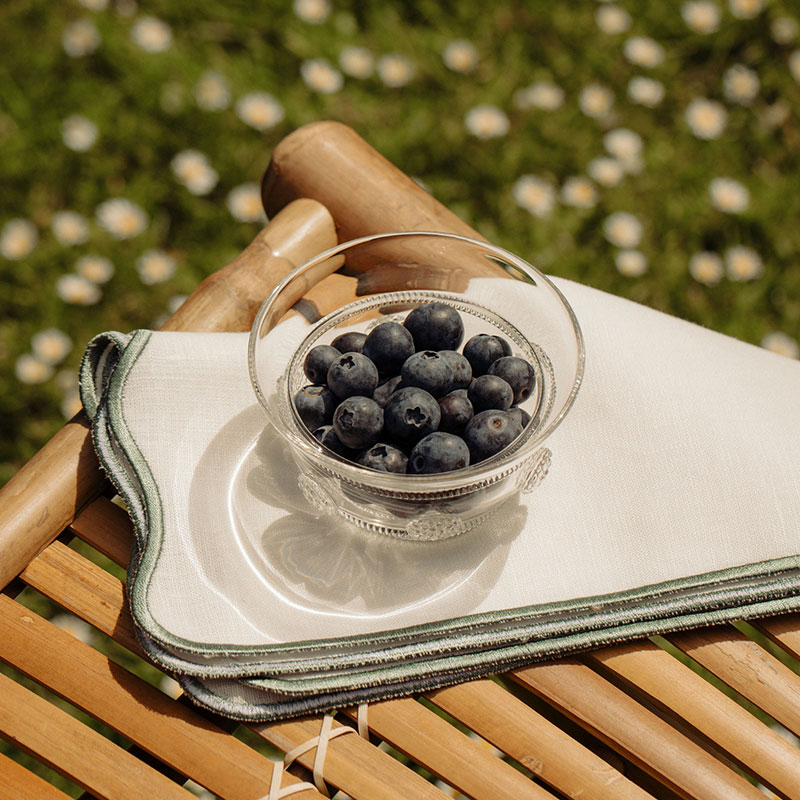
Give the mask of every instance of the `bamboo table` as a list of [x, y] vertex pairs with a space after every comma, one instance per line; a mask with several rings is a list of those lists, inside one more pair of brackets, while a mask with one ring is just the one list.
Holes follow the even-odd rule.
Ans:
[[[756, 782], [783, 798], [800, 798], [800, 750], [787, 739], [787, 730], [800, 735], [800, 680], [795, 659], [800, 658], [800, 615], [791, 614], [741, 625], [709, 628], [615, 646], [408, 698], [369, 704], [368, 737], [340, 736], [329, 741], [317, 789], [310, 783], [316, 748], [312, 746], [279, 775], [282, 795], [308, 799], [339, 791], [363, 800], [453, 797], [456, 790], [473, 799], [526, 798], [764, 800]], [[0, 658], [13, 669], [0, 674], [0, 737], [68, 778], [88, 798], [191, 798], [184, 785], [189, 778], [223, 799], [254, 800], [268, 797], [272, 763], [252, 743], [263, 741], [285, 754], [320, 734], [320, 717], [249, 727], [219, 719], [165, 693], [36, 614], [15, 598], [23, 588], [43, 594], [135, 655], [140, 653], [116, 565], [126, 568], [133, 534], [127, 514], [115, 503], [88, 441], [86, 418], [80, 413], [0, 491], [0, 648]], [[247, 330], [261, 298], [290, 267], [338, 241], [387, 230], [441, 230], [478, 235], [342, 124], [319, 122], [294, 132], [276, 148], [263, 182], [263, 200], [271, 221], [236, 260], [205, 281], [165, 326], [174, 330]], [[348, 264], [348, 273], [325, 276], [297, 297], [305, 312], [324, 313], [353, 296], [370, 275]], [[13, 760], [0, 755], [0, 798], [55, 800], [67, 795]], [[105, 556], [108, 570], [78, 552], [79, 540]], [[356, 724], [356, 709], [342, 709], [332, 728]], [[32, 692], [17, 676], [26, 675], [47, 692]], [[103, 724], [90, 727], [72, 708]], [[122, 745], [102, 732], [111, 729], [124, 737]]]

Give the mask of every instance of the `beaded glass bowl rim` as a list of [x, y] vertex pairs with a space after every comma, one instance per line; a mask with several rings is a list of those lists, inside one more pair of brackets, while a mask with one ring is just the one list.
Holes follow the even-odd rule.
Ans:
[[[585, 348], [583, 335], [574, 311], [561, 291], [545, 274], [512, 252], [487, 242], [457, 234], [434, 231], [402, 231], [374, 234], [343, 242], [318, 254], [290, 271], [272, 290], [260, 307], [254, 319], [248, 342], [248, 367], [251, 384], [258, 401], [283, 439], [332, 476], [354, 485], [384, 491], [396, 497], [422, 497], [441, 492], [461, 494], [466, 487], [475, 488], [493, 483], [505, 477], [523, 464], [564, 419], [576, 399], [583, 378], [585, 363]], [[285, 425], [275, 424], [275, 410], [262, 389], [256, 366], [256, 352], [264, 320], [286, 287], [301, 274], [316, 265], [361, 245], [393, 238], [410, 238], [433, 237], [453, 240], [482, 248], [490, 259], [516, 279], [515, 271], [534, 284], [544, 283], [560, 303], [571, 324], [576, 346], [575, 374], [567, 396], [555, 415], [540, 429], [536, 430], [491, 458], [457, 471], [435, 475], [418, 475], [387, 473], [369, 469], [340, 457]], [[354, 304], [349, 304], [331, 312], [313, 325], [311, 331], [325, 325]], [[369, 296], [354, 302], [369, 301]], [[273, 387], [281, 394], [282, 387]]]

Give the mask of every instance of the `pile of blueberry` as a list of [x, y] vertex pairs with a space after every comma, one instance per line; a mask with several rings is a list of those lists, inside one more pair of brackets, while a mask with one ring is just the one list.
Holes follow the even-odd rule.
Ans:
[[322, 445], [361, 466], [386, 472], [420, 474], [450, 472], [483, 461], [508, 446], [522, 431], [531, 417], [517, 405], [532, 396], [536, 372], [526, 360], [512, 355], [509, 343], [500, 336], [485, 333], [471, 337], [458, 353], [465, 332], [460, 312], [446, 303], [437, 302], [418, 306], [402, 322], [385, 321], [367, 333], [349, 332], [336, 337], [331, 344], [312, 347], [304, 361], [304, 373], [311, 383], [294, 394], [294, 406], [304, 423]]

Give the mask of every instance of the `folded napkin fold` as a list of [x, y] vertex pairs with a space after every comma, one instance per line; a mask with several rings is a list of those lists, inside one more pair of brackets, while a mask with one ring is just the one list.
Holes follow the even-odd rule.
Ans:
[[247, 373], [247, 335], [155, 332], [103, 333], [89, 344], [82, 368], [82, 395], [100, 460], [128, 506], [138, 536], [128, 580], [131, 609], [145, 649], [153, 659], [177, 673], [194, 699], [232, 717], [270, 719], [412, 692], [600, 644], [730, 619], [769, 614], [800, 607], [800, 490], [793, 475], [800, 460], [799, 363], [573, 282], [555, 280], [579, 318], [588, 351], [584, 380], [574, 408], [547, 442], [554, 462], [542, 486], [513, 500], [471, 532], [440, 542], [412, 542], [382, 537], [317, 514], [298, 488], [298, 470], [255, 398]]

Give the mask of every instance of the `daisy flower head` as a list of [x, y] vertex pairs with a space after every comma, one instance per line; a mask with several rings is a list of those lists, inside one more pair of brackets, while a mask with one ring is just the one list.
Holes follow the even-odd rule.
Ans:
[[78, 0], [79, 4], [88, 10], [95, 11], [102, 11], [106, 9], [108, 5], [108, 0]]
[[510, 128], [510, 121], [506, 114], [496, 106], [485, 104], [476, 106], [469, 110], [465, 116], [465, 126], [470, 133], [480, 139], [486, 140], [503, 136], [507, 134]]
[[707, 251], [700, 251], [693, 254], [689, 260], [688, 265], [688, 269], [691, 276], [698, 282], [707, 286], [713, 286], [719, 283], [724, 274], [724, 267], [723, 262], [719, 255], [713, 252]]
[[171, 315], [175, 314], [178, 310], [188, 298], [188, 296], [183, 294], [179, 295], [174, 295], [168, 299], [167, 308], [169, 314]]
[[521, 110], [528, 110], [534, 108], [547, 111], [555, 111], [563, 105], [565, 96], [563, 89], [551, 81], [538, 81], [527, 87], [518, 90], [514, 93], [513, 100], [516, 107]]
[[614, 5], [602, 5], [597, 8], [595, 12], [595, 21], [598, 27], [602, 32], [610, 35], [614, 35], [622, 33], [628, 30], [631, 24], [631, 18], [629, 13], [621, 7]]
[[476, 68], [478, 61], [478, 54], [477, 50], [473, 44], [466, 40], [454, 40], [447, 44], [443, 52], [442, 56], [444, 64], [453, 71], [461, 73], [468, 73]]
[[597, 202], [597, 193], [595, 187], [588, 179], [578, 176], [572, 176], [565, 180], [561, 190], [561, 199], [564, 204], [573, 207], [583, 209], [593, 208]]
[[169, 49], [172, 44], [173, 38], [172, 30], [168, 24], [161, 20], [151, 16], [143, 16], [134, 23], [131, 29], [131, 39], [142, 49], [150, 53], [160, 53]]
[[662, 46], [650, 37], [642, 36], [635, 36], [626, 40], [623, 47], [623, 52], [626, 59], [631, 63], [637, 66], [648, 68], [653, 68], [658, 66], [663, 63], [664, 57], [664, 50]]
[[81, 215], [73, 211], [59, 211], [54, 214], [51, 220], [51, 229], [53, 234], [60, 244], [67, 246], [72, 246], [84, 243], [89, 239], [89, 228], [87, 220]]
[[31, 346], [33, 354], [45, 363], [54, 366], [63, 361], [72, 349], [73, 343], [69, 336], [61, 330], [54, 328], [48, 328], [37, 333], [32, 337]]
[[719, 7], [714, 3], [707, 0], [690, 0], [690, 2], [685, 2], [681, 8], [681, 14], [686, 25], [697, 33], [706, 34], [715, 32], [719, 26], [721, 15]]
[[62, 140], [67, 147], [76, 152], [84, 152], [90, 149], [95, 143], [98, 137], [98, 129], [96, 125], [84, 116], [77, 114], [73, 114], [64, 119], [61, 124], [61, 132]]
[[21, 260], [31, 253], [38, 240], [37, 228], [29, 220], [18, 218], [10, 220], [5, 224], [0, 232], [0, 255], [9, 260]]
[[346, 46], [341, 51], [339, 57], [339, 64], [343, 72], [351, 77], [359, 79], [365, 79], [369, 77], [373, 74], [375, 67], [374, 59], [370, 51], [364, 47], [356, 46]]
[[67, 274], [59, 277], [56, 282], [55, 286], [55, 290], [60, 299], [67, 303], [79, 305], [92, 305], [97, 303], [100, 299], [102, 295], [101, 291], [98, 286], [81, 276], [74, 274]]
[[799, 49], [792, 52], [789, 57], [788, 62], [790, 72], [796, 81], [800, 83], [800, 49]]
[[591, 179], [602, 186], [611, 187], [618, 185], [623, 178], [625, 172], [622, 165], [617, 159], [609, 157], [598, 157], [589, 162], [587, 166], [587, 173]]
[[635, 248], [640, 244], [642, 236], [642, 224], [636, 216], [627, 212], [615, 212], [607, 217], [603, 224], [603, 231], [606, 238], [614, 246], [627, 249]]
[[750, 19], [754, 18], [764, 10], [765, 4], [764, 0], [728, 0], [729, 9], [732, 15], [739, 19]]
[[301, 76], [306, 85], [313, 91], [325, 94], [333, 94], [341, 90], [344, 82], [343, 75], [324, 58], [315, 58], [302, 62], [300, 68]]
[[758, 94], [760, 83], [757, 74], [746, 66], [736, 64], [727, 69], [723, 76], [723, 93], [729, 101], [743, 105], [749, 105]]
[[88, 55], [96, 51], [101, 41], [99, 32], [95, 25], [88, 19], [80, 19], [66, 27], [62, 36], [62, 46], [67, 55], [76, 58]]
[[194, 88], [194, 96], [197, 104], [201, 109], [211, 111], [220, 111], [226, 109], [231, 103], [231, 92], [229, 84], [223, 75], [218, 72], [211, 70], [204, 73], [198, 81]]
[[113, 275], [115, 270], [112, 262], [107, 258], [95, 255], [84, 255], [75, 261], [75, 271], [78, 275], [95, 284], [103, 284], [109, 281]]
[[406, 85], [411, 81], [414, 76], [415, 70], [411, 60], [402, 55], [393, 53], [382, 56], [378, 59], [376, 68], [379, 77], [386, 86], [393, 88], [398, 88]]
[[800, 358], [800, 345], [797, 340], [782, 332], [778, 331], [774, 331], [765, 335], [761, 341], [761, 347], [772, 352], [791, 358], [797, 359]]
[[138, 10], [138, 6], [136, 0], [116, 0], [115, 5], [115, 11], [122, 17], [129, 18], [134, 16]]
[[179, 152], [174, 156], [171, 162], [171, 168], [178, 181], [188, 189], [193, 195], [202, 196], [208, 194], [217, 184], [219, 176], [209, 163], [206, 156], [198, 150], [190, 149]]
[[619, 273], [626, 277], [638, 277], [644, 274], [648, 268], [648, 262], [646, 256], [640, 251], [633, 249], [624, 249], [615, 254], [615, 265]]
[[649, 108], [653, 108], [661, 103], [665, 94], [665, 88], [663, 84], [656, 80], [642, 76], [635, 76], [629, 81], [628, 88], [628, 96], [635, 102]]
[[517, 204], [534, 216], [541, 218], [549, 217], [555, 204], [556, 198], [555, 192], [550, 183], [533, 175], [523, 175], [514, 182], [512, 189], [513, 195]]
[[136, 236], [144, 230], [148, 222], [148, 218], [145, 212], [140, 206], [125, 198], [112, 198], [100, 204], [96, 211], [96, 215], [98, 222], [103, 229], [107, 231], [116, 239], [128, 239]]
[[625, 171], [634, 174], [639, 172], [642, 167], [642, 159], [643, 141], [639, 134], [627, 128], [616, 128], [606, 133], [603, 138], [604, 145], [609, 154], [617, 159]]
[[143, 253], [137, 260], [135, 266], [141, 280], [145, 285], [151, 285], [163, 282], [172, 277], [175, 273], [177, 268], [177, 264], [174, 258], [165, 252], [160, 250], [151, 249]]
[[686, 121], [693, 134], [699, 139], [710, 140], [718, 138], [724, 130], [727, 123], [727, 113], [724, 107], [718, 102], [704, 98], [696, 98], [688, 104], [685, 113]]
[[264, 222], [266, 219], [262, 203], [260, 188], [256, 183], [246, 183], [233, 188], [227, 196], [226, 205], [232, 216], [236, 219], [243, 222]]
[[578, 104], [581, 111], [587, 116], [596, 119], [600, 119], [606, 117], [610, 112], [613, 106], [614, 96], [611, 90], [604, 86], [597, 84], [591, 84], [584, 87], [581, 91], [578, 98]]
[[256, 91], [248, 93], [239, 98], [235, 107], [236, 114], [243, 122], [257, 130], [264, 131], [274, 127], [284, 119], [285, 113], [282, 105], [271, 94]]
[[736, 281], [750, 281], [762, 276], [764, 267], [762, 257], [752, 248], [740, 245], [729, 248], [725, 253], [724, 261], [727, 274], [730, 279]]
[[15, 363], [15, 375], [20, 382], [26, 384], [40, 384], [50, 379], [54, 372], [53, 367], [33, 354], [28, 353], [19, 356]]
[[731, 214], [739, 214], [746, 210], [749, 205], [750, 197], [748, 189], [737, 180], [727, 177], [718, 177], [711, 180], [709, 187], [709, 191], [712, 203], [720, 211]]
[[327, 19], [331, 11], [331, 6], [329, 0], [293, 0], [292, 7], [296, 16], [303, 21], [310, 24], [321, 24]]
[[790, 44], [796, 40], [800, 29], [800, 25], [796, 19], [786, 16], [781, 16], [772, 20], [770, 28], [771, 34], [774, 41], [779, 44], [785, 45]]

